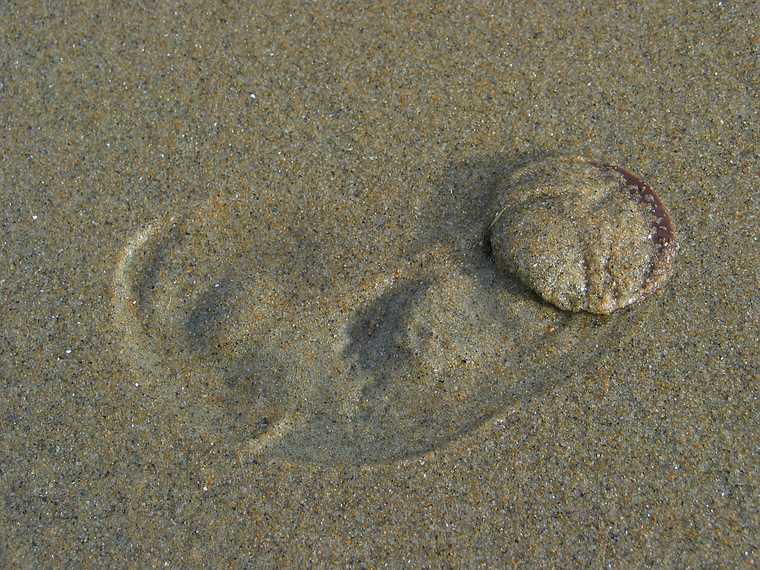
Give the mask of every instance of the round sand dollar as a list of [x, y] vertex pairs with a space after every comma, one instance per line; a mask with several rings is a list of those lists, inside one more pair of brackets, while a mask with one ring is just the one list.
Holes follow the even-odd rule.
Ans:
[[500, 268], [518, 277], [546, 301], [564, 310], [608, 314], [643, 299], [665, 283], [671, 272], [676, 248], [675, 232], [667, 209], [651, 187], [622, 168], [579, 157], [560, 157], [533, 162], [515, 170], [502, 196], [498, 211], [490, 227], [490, 239], [494, 258]]

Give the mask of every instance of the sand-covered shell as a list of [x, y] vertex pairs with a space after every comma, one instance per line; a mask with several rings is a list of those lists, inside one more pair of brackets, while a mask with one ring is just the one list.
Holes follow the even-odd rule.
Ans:
[[620, 167], [581, 157], [554, 157], [530, 163], [515, 170], [500, 197], [499, 207], [489, 230], [493, 255], [498, 267], [517, 276], [546, 301], [564, 310], [608, 314], [641, 300], [663, 285], [671, 274], [676, 248], [675, 231], [667, 208], [649, 185]]

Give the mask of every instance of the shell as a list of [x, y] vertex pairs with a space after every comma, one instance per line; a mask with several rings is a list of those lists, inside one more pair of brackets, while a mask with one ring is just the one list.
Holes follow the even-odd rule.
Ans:
[[674, 227], [667, 208], [649, 185], [622, 168], [598, 161], [579, 157], [554, 157], [530, 163], [512, 172], [508, 186], [501, 195], [500, 208], [489, 228], [491, 248], [498, 267], [517, 276], [543, 299], [563, 310], [608, 314], [641, 300], [662, 286], [670, 276], [677, 247]]

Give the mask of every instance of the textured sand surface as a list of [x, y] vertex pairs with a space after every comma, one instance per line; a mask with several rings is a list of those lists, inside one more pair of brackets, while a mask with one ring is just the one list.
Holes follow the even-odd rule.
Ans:
[[[0, 4], [0, 382], [0, 567], [299, 567], [308, 562], [326, 567], [753, 567], [758, 561], [758, 370], [758, 83], [757, 4], [746, 2], [545, 3], [341, 3], [232, 5], [214, 1], [109, 8], [86, 2], [60, 7], [8, 2]], [[649, 181], [671, 209], [681, 246], [668, 286], [641, 303], [608, 317], [560, 313], [496, 272], [483, 243], [500, 183], [516, 162], [557, 152], [599, 152]]]

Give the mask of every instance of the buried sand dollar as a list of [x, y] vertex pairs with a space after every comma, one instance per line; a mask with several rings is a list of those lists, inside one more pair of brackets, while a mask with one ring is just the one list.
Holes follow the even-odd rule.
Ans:
[[666, 207], [650, 186], [620, 167], [579, 157], [562, 157], [536, 161], [516, 170], [512, 175], [509, 186], [501, 198], [498, 212], [490, 226], [490, 239], [494, 258], [501, 269], [516, 275], [546, 301], [564, 310], [608, 314], [643, 299], [663, 285], [671, 274], [676, 248], [675, 230]]

